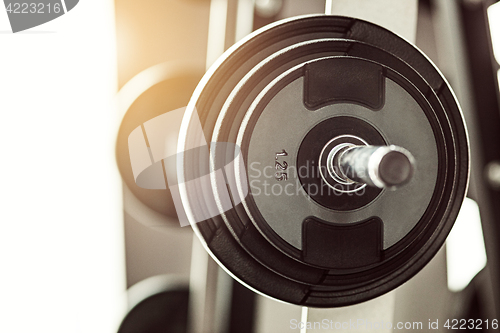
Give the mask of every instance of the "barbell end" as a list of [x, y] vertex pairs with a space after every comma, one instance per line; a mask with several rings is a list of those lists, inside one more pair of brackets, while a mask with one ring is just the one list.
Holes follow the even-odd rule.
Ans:
[[412, 179], [416, 166], [416, 162], [412, 154], [404, 148], [393, 145], [387, 146], [355, 146], [345, 150], [338, 160], [338, 168], [343, 176], [352, 181], [380, 188], [385, 188], [390, 190], [394, 190], [407, 183]]

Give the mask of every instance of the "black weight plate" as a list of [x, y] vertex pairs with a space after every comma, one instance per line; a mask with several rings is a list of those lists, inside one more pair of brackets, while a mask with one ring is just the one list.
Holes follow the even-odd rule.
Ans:
[[[239, 126], [245, 116], [245, 110], [267, 83], [295, 65], [325, 57], [340, 56], [357, 57], [381, 64], [386, 70], [385, 75], [409, 92], [425, 111], [435, 135], [439, 159], [439, 171], [436, 181], [437, 185], [430, 203], [416, 226], [397, 243], [372, 256], [376, 244], [371, 242], [364, 255], [368, 260], [351, 260], [347, 264], [336, 261], [335, 257], [321, 261], [317, 255], [312, 257], [281, 240], [258, 214], [258, 209], [246, 209], [240, 204], [214, 217], [198, 223], [191, 221], [194, 229], [215, 259], [238, 280], [253, 289], [269, 296], [295, 304], [322, 307], [342, 306], [364, 301], [394, 289], [417, 273], [436, 253], [444, 241], [455, 220], [466, 190], [468, 178], [468, 143], [461, 113], [452, 92], [440, 73], [419, 50], [385, 29], [357, 19], [322, 15], [294, 18], [262, 29], [228, 51], [206, 75], [196, 90], [184, 119], [181, 143], [193, 140], [193, 112], [199, 117], [207, 143], [215, 138], [220, 142], [236, 142]], [[195, 154], [184, 154], [182, 176], [193, 174], [203, 175], [208, 173], [207, 163]], [[206, 189], [187, 188], [181, 184], [182, 199], [186, 210], [205, 205], [202, 195]], [[308, 237], [322, 229], [321, 220], [313, 216], [304, 223]], [[313, 109], [336, 101], [323, 98], [321, 94], [310, 97], [309, 107]], [[363, 103], [377, 109], [376, 96], [367, 96]], [[283, 48], [309, 41], [311, 45], [303, 45], [289, 52], [279, 53]], [[254, 68], [264, 60], [269, 61], [269, 67]], [[336, 234], [335, 228], [324, 229], [325, 234]], [[378, 228], [375, 222], [370, 222], [366, 228]], [[309, 248], [310, 254], [321, 248]], [[241, 89], [231, 93], [238, 84]], [[245, 158], [245, 144], [241, 148]], [[227, 159], [234, 158], [230, 152]]]

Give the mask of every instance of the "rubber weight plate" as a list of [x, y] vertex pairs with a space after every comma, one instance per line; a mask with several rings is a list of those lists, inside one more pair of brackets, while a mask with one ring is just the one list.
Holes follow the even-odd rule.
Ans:
[[[461, 112], [450, 87], [435, 66], [415, 47], [393, 33], [371, 23], [351, 18], [321, 15], [300, 17], [279, 22], [259, 30], [227, 51], [206, 74], [198, 86], [188, 106], [179, 137], [178, 179], [182, 205], [193, 228], [215, 260], [239, 281], [257, 292], [284, 301], [304, 306], [321, 307], [343, 306], [365, 301], [390, 291], [409, 279], [425, 266], [441, 247], [455, 220], [467, 189], [469, 160], [467, 136]], [[411, 181], [393, 191], [356, 182], [343, 181], [326, 171], [336, 158], [331, 152], [347, 152], [349, 147], [400, 146], [412, 154], [416, 165]]]

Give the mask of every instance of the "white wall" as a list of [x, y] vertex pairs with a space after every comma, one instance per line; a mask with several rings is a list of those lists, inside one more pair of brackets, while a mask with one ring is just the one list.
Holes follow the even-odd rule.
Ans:
[[22, 33], [12, 34], [4, 7], [0, 5], [0, 241], [0, 332], [93, 332], [112, 332], [121, 313], [121, 301], [125, 288], [121, 183], [114, 158], [114, 143], [118, 119], [114, 107], [114, 98], [117, 86], [113, 0], [83, 0], [72, 10], [58, 19]]

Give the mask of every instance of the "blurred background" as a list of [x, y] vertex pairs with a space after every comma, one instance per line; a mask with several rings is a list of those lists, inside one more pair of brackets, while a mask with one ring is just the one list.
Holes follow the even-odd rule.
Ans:
[[[201, 332], [288, 332], [290, 318], [300, 319], [300, 308], [276, 302], [257, 295], [234, 281], [216, 266], [193, 237], [191, 227], [180, 228], [167, 189], [144, 190], [135, 185], [131, 170], [126, 141], [131, 130], [158, 115], [185, 106], [205, 70], [226, 49], [252, 31], [280, 19], [304, 14], [325, 13], [325, 0], [115, 0], [86, 0], [62, 17], [24, 32], [12, 34], [5, 11], [0, 10], [0, 143], [2, 154], [0, 168], [0, 332], [117, 332]], [[500, 319], [500, 116], [498, 83], [500, 55], [500, 5], [492, 0], [419, 0], [416, 44], [440, 69], [453, 87], [463, 109], [469, 131], [472, 158], [470, 187], [467, 201], [446, 248], [400, 293], [395, 317], [426, 321], [431, 315], [443, 318]]]

